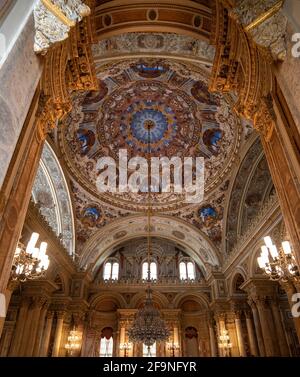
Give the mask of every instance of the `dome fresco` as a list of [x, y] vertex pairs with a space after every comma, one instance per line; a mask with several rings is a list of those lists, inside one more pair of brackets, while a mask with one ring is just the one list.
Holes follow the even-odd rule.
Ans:
[[[199, 68], [176, 62], [146, 58], [112, 63], [98, 67], [99, 91], [77, 94], [73, 99], [74, 103], [73, 110], [67, 118], [59, 132], [59, 142], [68, 167], [74, 179], [90, 194], [101, 203], [112, 205], [117, 208], [143, 212], [147, 197], [142, 193], [98, 193], [96, 186], [97, 173], [96, 164], [100, 157], [112, 157], [118, 163], [119, 149], [127, 149], [128, 159], [138, 156], [146, 157], [148, 152], [148, 138], [150, 137], [151, 156], [164, 157], [203, 157], [205, 161], [205, 190], [206, 196], [223, 182], [222, 178], [229, 172], [239, 146], [241, 128], [238, 120], [230, 109], [230, 105], [225, 97], [209, 93], [208, 89], [207, 72], [204, 66]], [[175, 210], [189, 205], [184, 201], [184, 194], [169, 193], [152, 193], [152, 200], [155, 211]]]
[[161, 151], [166, 147], [168, 147], [176, 135], [177, 126], [175, 114], [172, 109], [161, 102], [157, 102], [148, 100], [133, 103], [127, 109], [123, 116], [122, 114], [120, 125], [121, 133], [128, 146], [138, 151], [136, 152], [148, 153], [148, 141], [151, 145], [151, 153], [156, 153]]

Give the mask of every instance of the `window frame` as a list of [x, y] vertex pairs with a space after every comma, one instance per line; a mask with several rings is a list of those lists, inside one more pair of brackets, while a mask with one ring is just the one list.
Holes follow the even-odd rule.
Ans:
[[[119, 260], [110, 258], [106, 260], [103, 266], [103, 268], [102, 277], [104, 281], [109, 280], [115, 280], [113, 281], [119, 280], [120, 269], [120, 265]], [[106, 269], [108, 265], [110, 265], [109, 274], [107, 273]], [[113, 270], [115, 269], [113, 268], [117, 269], [117, 272]], [[114, 266], [118, 265], [117, 266], [117, 267]], [[109, 276], [109, 277], [106, 276], [110, 275]]]
[[[153, 280], [157, 280], [158, 278], [158, 265], [156, 260], [151, 260], [150, 263], [150, 279]], [[142, 266], [142, 280], [147, 280], [148, 278], [148, 261], [143, 261]], [[154, 265], [155, 267], [154, 272], [151, 267], [152, 266], [153, 266]], [[153, 274], [156, 277], [152, 277]]]
[[[195, 263], [193, 260], [189, 259], [181, 259], [179, 263], [179, 276], [180, 280], [185, 281], [191, 281], [196, 280], [196, 268]], [[182, 267], [180, 266], [184, 265], [185, 271], [184, 276], [182, 276]], [[190, 277], [191, 273], [191, 271], [188, 267], [189, 265], [192, 266], [192, 271], [193, 277]]]

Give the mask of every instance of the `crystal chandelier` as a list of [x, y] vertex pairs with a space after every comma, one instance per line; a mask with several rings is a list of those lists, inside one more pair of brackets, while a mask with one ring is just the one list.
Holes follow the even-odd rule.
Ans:
[[[147, 255], [148, 263], [147, 280], [148, 286], [146, 290], [146, 300], [143, 308], [138, 311], [133, 322], [132, 327], [128, 330], [129, 342], [141, 342], [147, 346], [148, 350], [148, 356], [151, 356], [151, 346], [158, 341], [166, 341], [169, 337], [169, 330], [158, 309], [154, 307], [152, 299], [151, 280], [151, 276], [150, 265], [152, 252], [151, 247], [151, 205], [150, 182], [148, 182], [148, 250]], [[150, 128], [148, 128], [148, 155], [150, 160]], [[150, 179], [150, 174], [148, 174], [148, 179]]]
[[261, 253], [257, 260], [259, 267], [264, 270], [271, 280], [276, 281], [282, 280], [283, 281], [287, 281], [290, 279], [299, 279], [300, 277], [299, 269], [292, 251], [290, 243], [287, 241], [282, 241], [282, 245], [278, 250], [275, 244], [273, 244], [272, 238], [268, 236], [263, 238], [265, 243], [261, 248]]
[[152, 292], [149, 287], [146, 292], [146, 298], [145, 302], [144, 307], [137, 312], [134, 322], [132, 326], [128, 331], [129, 341], [132, 342], [141, 342], [146, 345], [149, 349], [155, 342], [160, 341], [164, 341], [168, 339], [169, 335], [169, 331], [164, 321], [161, 317], [159, 310], [153, 306], [152, 297]]
[[11, 280], [16, 281], [25, 282], [26, 280], [30, 280], [43, 277], [48, 268], [50, 262], [47, 253], [46, 255], [47, 243], [42, 241], [39, 248], [35, 247], [37, 241], [39, 237], [39, 233], [33, 233], [26, 248], [20, 241], [16, 249], [13, 261], [12, 269], [11, 274]]
[[81, 344], [82, 336], [80, 332], [74, 329], [75, 330], [71, 330], [69, 335], [68, 337], [68, 341], [65, 345], [65, 348], [69, 353], [71, 356], [74, 351], [78, 351], [81, 347]]
[[230, 338], [227, 330], [225, 329], [224, 328], [221, 332], [221, 334], [219, 337], [220, 342], [219, 343], [219, 348], [223, 350], [224, 354], [224, 356], [229, 356], [230, 349], [232, 348], [232, 343], [230, 342]]

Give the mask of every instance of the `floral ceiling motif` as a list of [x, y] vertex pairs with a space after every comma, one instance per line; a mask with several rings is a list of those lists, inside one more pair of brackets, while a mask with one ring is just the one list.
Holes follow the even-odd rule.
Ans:
[[[74, 180], [78, 182], [85, 191], [90, 193], [100, 206], [104, 204], [128, 211], [144, 211], [147, 197], [143, 194], [119, 193], [99, 193], [96, 188], [97, 169], [96, 164], [99, 157], [110, 156], [117, 160], [119, 149], [127, 149], [128, 158], [135, 156], [145, 156], [148, 148], [148, 129], [150, 133], [151, 156], [205, 157], [205, 194], [206, 198], [223, 182], [230, 170], [239, 148], [241, 135], [241, 126], [235, 115], [231, 112], [229, 100], [224, 97], [210, 94], [207, 88], [207, 72], [204, 66], [198, 69], [181, 63], [170, 62], [163, 59], [148, 59], [144, 58], [119, 62], [98, 68], [100, 87], [98, 92], [81, 93], [75, 96], [73, 110], [60, 129], [59, 134], [59, 143], [65, 160]], [[172, 193], [168, 194], [152, 194], [153, 207], [155, 211], [173, 211], [187, 206], [181, 195]]]

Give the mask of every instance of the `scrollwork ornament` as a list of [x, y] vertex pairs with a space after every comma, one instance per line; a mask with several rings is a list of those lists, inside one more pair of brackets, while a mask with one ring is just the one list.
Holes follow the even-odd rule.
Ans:
[[272, 100], [271, 96], [264, 97], [259, 108], [254, 117], [254, 128], [260, 133], [261, 133], [264, 138], [266, 142], [269, 142], [272, 136], [272, 135], [274, 128], [274, 123], [276, 118], [273, 107]]
[[284, 60], [286, 53], [286, 38], [285, 38], [287, 27], [287, 18], [281, 11], [284, 1], [282, 0], [238, 0], [236, 3], [234, 8], [230, 9], [229, 13], [232, 18], [243, 26], [244, 29], [257, 45], [267, 48], [270, 52], [274, 60]]
[[34, 51], [39, 54], [45, 55], [50, 47], [57, 42], [61, 42], [67, 39], [70, 33], [71, 27], [75, 26], [76, 22], [80, 22], [82, 19], [90, 14], [90, 8], [81, 1], [79, 0], [39, 0], [34, 8], [35, 34]]

